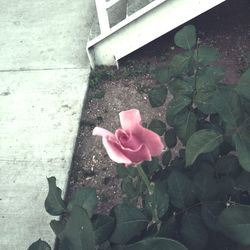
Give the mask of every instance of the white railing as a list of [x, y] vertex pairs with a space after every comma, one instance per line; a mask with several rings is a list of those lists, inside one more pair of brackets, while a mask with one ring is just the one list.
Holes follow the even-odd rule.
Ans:
[[110, 28], [109, 18], [108, 13], [108, 9], [114, 5], [121, 0], [111, 0], [107, 2], [106, 0], [95, 0], [97, 12], [99, 23], [101, 33], [104, 34], [109, 32]]

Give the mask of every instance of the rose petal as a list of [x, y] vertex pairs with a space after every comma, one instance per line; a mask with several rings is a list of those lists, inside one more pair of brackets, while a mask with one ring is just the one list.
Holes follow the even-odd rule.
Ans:
[[121, 126], [124, 130], [128, 131], [133, 132], [135, 127], [139, 124], [141, 123], [141, 118], [139, 110], [135, 109], [130, 109], [132, 110], [123, 111], [119, 113], [120, 120]]
[[119, 144], [115, 141], [110, 138], [103, 137], [103, 144], [107, 152], [107, 153], [111, 160], [115, 161], [113, 162], [128, 164], [126, 165], [132, 164], [132, 161], [124, 155], [124, 153], [122, 149], [121, 149]]
[[148, 148], [152, 156], [159, 156], [162, 152], [164, 148], [164, 146], [159, 135], [152, 131], [141, 126], [142, 125], [137, 125], [135, 131], [137, 132], [133, 135], [138, 138], [138, 140]]
[[94, 135], [101, 136], [103, 144], [111, 160], [113, 160], [114, 162], [121, 163], [130, 164], [133, 162], [127, 158], [122, 152], [122, 150], [114, 134], [107, 130], [99, 127], [95, 127], [92, 133]]
[[109, 131], [105, 129], [99, 127], [95, 127], [92, 132], [93, 136], [94, 135], [105, 137], [115, 137], [115, 135]]
[[133, 164], [137, 164], [144, 161], [150, 161], [152, 160], [151, 155], [149, 150], [145, 145], [141, 145], [138, 150], [134, 151], [136, 150], [127, 149], [123, 149], [123, 153], [126, 157], [130, 159]]
[[115, 131], [115, 135], [117, 139], [120, 143], [123, 148], [127, 148], [133, 150], [139, 150], [139, 149], [141, 146], [141, 144], [139, 140], [135, 137], [133, 135], [130, 131], [126, 131], [122, 129], [118, 129]]

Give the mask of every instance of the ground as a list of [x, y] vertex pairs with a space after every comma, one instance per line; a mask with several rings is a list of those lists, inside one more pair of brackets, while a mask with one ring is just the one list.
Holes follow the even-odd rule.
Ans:
[[[120, 69], [108, 68], [103, 67], [99, 68], [91, 74], [88, 96], [83, 112], [70, 175], [67, 196], [69, 198], [74, 190], [80, 186], [96, 186], [99, 202], [98, 210], [104, 212], [108, 212], [111, 207], [122, 199], [119, 184], [119, 180], [116, 174], [116, 164], [109, 159], [101, 142], [101, 138], [92, 136], [92, 131], [95, 126], [99, 126], [108, 130], [113, 131], [120, 126], [118, 114], [121, 111], [133, 108], [139, 109], [141, 113], [143, 122], [149, 123], [153, 118], [157, 118], [161, 120], [165, 120], [165, 108], [151, 108], [146, 93], [156, 82], [152, 72], [156, 67], [165, 63], [172, 58], [175, 53], [179, 51], [174, 45], [173, 38], [177, 30], [167, 34], [129, 56], [120, 62]], [[212, 46], [218, 49], [221, 55], [218, 63], [226, 69], [225, 82], [229, 84], [235, 84], [244, 70], [248, 67], [248, 58], [250, 54], [250, 4], [248, 0], [227, 0], [227, 2], [187, 23], [196, 25], [199, 39], [201, 43]]]

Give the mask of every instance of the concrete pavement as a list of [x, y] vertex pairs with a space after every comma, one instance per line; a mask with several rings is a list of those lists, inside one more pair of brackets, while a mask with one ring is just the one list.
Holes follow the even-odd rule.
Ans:
[[0, 162], [0, 250], [26, 250], [31, 243], [41, 238], [53, 245], [54, 236], [49, 226], [50, 216], [45, 212], [44, 201], [48, 190], [46, 176], [56, 176], [59, 186], [65, 189], [79, 123], [84, 98], [86, 92], [89, 73], [89, 65], [85, 51], [86, 42], [92, 20], [92, 15], [94, 11], [94, 0], [77, 0], [73, 1], [61, 0], [25, 0], [21, 1], [15, 0], [8, 1], [0, 0], [1, 7], [0, 14]]

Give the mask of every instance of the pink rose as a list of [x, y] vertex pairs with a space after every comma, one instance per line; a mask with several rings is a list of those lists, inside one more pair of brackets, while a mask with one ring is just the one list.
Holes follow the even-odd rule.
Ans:
[[127, 166], [134, 165], [144, 161], [148, 161], [152, 160], [151, 156], [158, 156], [163, 152], [164, 146], [159, 135], [148, 129], [144, 128], [141, 124], [141, 118], [139, 110], [135, 109], [132, 109], [127, 111], [123, 111], [119, 113], [120, 121], [122, 128], [117, 129], [114, 134], [105, 129], [99, 127], [95, 127], [93, 131], [93, 135], [97, 135], [102, 137], [102, 141], [105, 148], [110, 158], [115, 162], [119, 163], [123, 163]]

